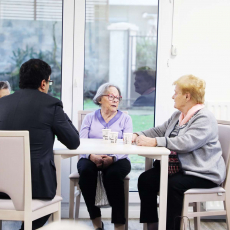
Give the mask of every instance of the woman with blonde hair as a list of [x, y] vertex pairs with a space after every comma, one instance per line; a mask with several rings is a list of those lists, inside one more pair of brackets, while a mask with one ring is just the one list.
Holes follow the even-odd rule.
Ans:
[[[204, 81], [192, 75], [186, 75], [181, 77], [172, 84], [175, 85], [175, 92], [172, 98], [174, 101], [174, 107], [179, 110], [172, 114], [172, 115], [163, 125], [133, 134], [133, 141], [140, 146], [149, 146], [151, 147], [160, 146], [168, 148], [171, 152], [169, 156], [168, 177], [167, 221], [167, 230], [180, 230], [180, 224], [183, 201], [184, 192], [192, 188], [210, 188], [218, 186], [224, 181], [226, 173], [225, 163], [222, 157], [222, 152], [220, 144], [218, 140], [218, 127], [216, 119], [211, 112], [204, 107], [205, 83]], [[153, 230], [158, 229], [157, 200], [157, 195], [159, 191], [160, 175], [160, 162], [156, 160], [153, 164], [153, 168], [141, 174], [138, 181], [138, 188], [141, 201], [141, 208], [140, 223], [147, 223], [148, 230]]]

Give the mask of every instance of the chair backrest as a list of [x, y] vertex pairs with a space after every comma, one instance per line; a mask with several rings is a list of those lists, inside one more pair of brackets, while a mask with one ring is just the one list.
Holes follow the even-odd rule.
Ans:
[[[229, 185], [230, 181], [230, 177], [229, 172], [230, 163], [229, 165], [230, 153], [230, 122], [226, 121], [218, 121], [219, 139], [221, 145], [222, 151], [222, 155], [224, 159], [226, 166], [226, 178], [224, 184], [224, 185], [225, 190], [228, 183]], [[229, 179], [229, 183], [228, 181]]]
[[0, 131], [0, 191], [5, 193], [9, 195], [17, 211], [25, 211], [25, 204], [29, 205], [32, 199], [31, 192], [31, 175], [30, 156], [29, 135], [29, 131]]
[[[80, 131], [82, 122], [83, 122], [85, 116], [89, 113], [93, 112], [94, 111], [89, 111], [82, 110], [78, 111], [78, 129], [80, 133]], [[128, 114], [128, 111], [122, 111], [123, 113]]]

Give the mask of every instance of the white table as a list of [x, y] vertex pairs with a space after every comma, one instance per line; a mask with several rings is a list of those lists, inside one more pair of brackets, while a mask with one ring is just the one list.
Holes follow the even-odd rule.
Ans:
[[[163, 147], [147, 147], [132, 145], [124, 145], [122, 140], [118, 140], [118, 144], [112, 144], [105, 142], [101, 139], [81, 139], [80, 141], [81, 143], [78, 149], [74, 150], [68, 150], [65, 146], [60, 144], [60, 147], [55, 148], [54, 151], [55, 162], [57, 173], [57, 195], [61, 195], [61, 159], [65, 159], [81, 154], [120, 154], [137, 155], [152, 159], [157, 159], [161, 161], [160, 185], [159, 198], [159, 230], [166, 230], [166, 220], [167, 198], [168, 172], [168, 156], [170, 152], [169, 150]], [[150, 167], [146, 165], [146, 170]]]

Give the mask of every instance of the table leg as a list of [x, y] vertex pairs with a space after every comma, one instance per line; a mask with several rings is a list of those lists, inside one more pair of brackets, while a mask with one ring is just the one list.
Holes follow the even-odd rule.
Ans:
[[57, 184], [57, 188], [56, 195], [61, 196], [61, 156], [59, 155], [54, 155], [54, 160], [56, 168]]
[[[146, 157], [145, 160], [145, 171], [146, 171], [152, 168], [153, 163], [153, 159], [149, 158]], [[143, 230], [147, 230], [147, 223], [144, 223], [143, 226]]]
[[167, 206], [167, 202], [168, 178], [168, 156], [161, 156], [161, 169], [160, 182], [159, 201], [159, 222], [158, 229], [161, 230], [165, 230], [166, 228], [166, 220]]

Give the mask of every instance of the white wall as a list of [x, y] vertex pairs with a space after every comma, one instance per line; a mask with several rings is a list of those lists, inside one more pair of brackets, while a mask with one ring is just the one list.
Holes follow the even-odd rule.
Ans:
[[[156, 116], [156, 125], [160, 124], [168, 118], [174, 110], [173, 107], [173, 100], [171, 99], [174, 88], [171, 83], [184, 74], [192, 74], [205, 80], [207, 84], [206, 89], [206, 101], [230, 101], [230, 11], [230, 0], [174, 0], [174, 22], [173, 31], [171, 30], [173, 17], [173, 3], [165, 0], [160, 0], [159, 18], [158, 55], [157, 93]], [[171, 44], [176, 45], [178, 54], [175, 56], [171, 56]]]

